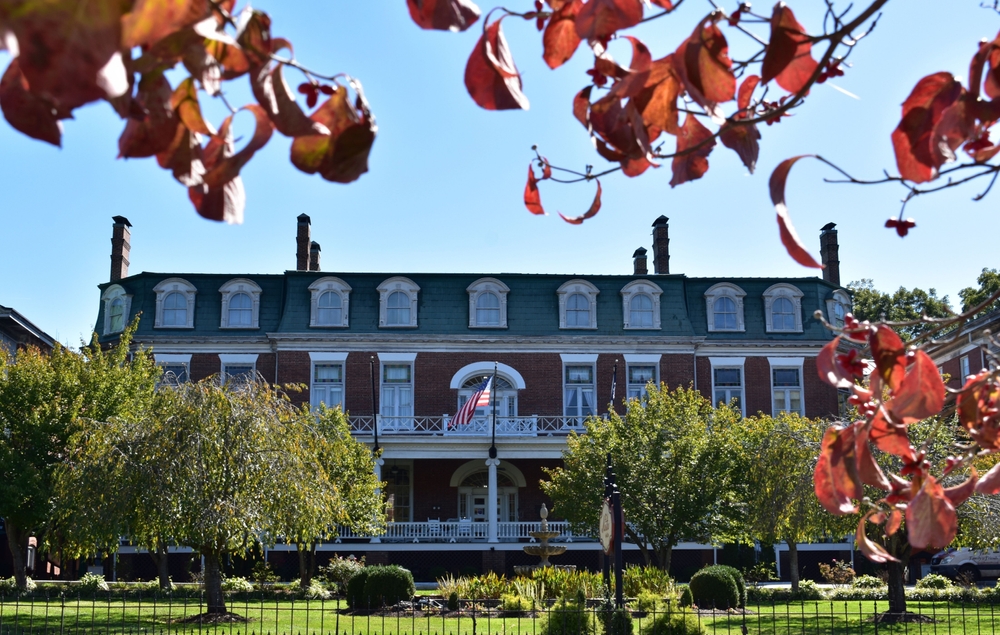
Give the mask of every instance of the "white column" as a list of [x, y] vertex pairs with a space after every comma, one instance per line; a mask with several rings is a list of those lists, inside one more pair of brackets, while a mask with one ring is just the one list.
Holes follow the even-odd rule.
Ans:
[[486, 461], [488, 469], [488, 543], [498, 543], [498, 503], [497, 470], [500, 460], [493, 458]]
[[[377, 457], [375, 461], [374, 473], [377, 481], [382, 482], [382, 467], [385, 462], [381, 457]], [[373, 536], [370, 542], [373, 543], [381, 543], [380, 536]], [[381, 488], [376, 488], [376, 495], [380, 496], [381, 492]]]

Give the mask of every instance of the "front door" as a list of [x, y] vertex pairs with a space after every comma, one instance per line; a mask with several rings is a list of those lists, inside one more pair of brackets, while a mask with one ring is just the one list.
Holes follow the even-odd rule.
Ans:
[[[459, 492], [459, 518], [468, 518], [477, 522], [488, 522], [488, 488], [460, 487]], [[498, 487], [497, 514], [498, 522], [515, 522], [517, 518], [517, 487], [512, 487]]]

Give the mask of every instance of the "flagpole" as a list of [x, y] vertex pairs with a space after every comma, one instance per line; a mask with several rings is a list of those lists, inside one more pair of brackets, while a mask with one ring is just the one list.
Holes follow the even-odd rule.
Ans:
[[491, 400], [493, 409], [491, 446], [489, 450], [489, 458], [493, 459], [497, 458], [497, 449], [495, 443], [496, 421], [497, 417], [496, 400], [496, 396], [497, 390], [496, 381], [498, 362], [495, 362], [495, 367], [493, 377], [491, 383]]

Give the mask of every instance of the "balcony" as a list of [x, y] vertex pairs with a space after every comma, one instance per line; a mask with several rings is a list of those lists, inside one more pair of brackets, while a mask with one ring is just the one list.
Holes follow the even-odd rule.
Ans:
[[[370, 540], [377, 539], [384, 543], [485, 543], [488, 539], [488, 522], [476, 522], [469, 520], [450, 519], [446, 521], [430, 520], [426, 522], [392, 522], [388, 523], [385, 533], [377, 536], [359, 535], [355, 534], [345, 527], [340, 527], [337, 543], [349, 540]], [[497, 537], [500, 542], [535, 542], [529, 533], [540, 531], [540, 522], [497, 522]], [[567, 521], [548, 522], [549, 530], [562, 532], [553, 542], [593, 541], [590, 537], [573, 534]]]
[[[378, 431], [380, 435], [392, 435], [396, 434], [438, 436], [473, 437], [490, 437], [492, 432], [492, 418], [474, 418], [467, 424], [455, 426], [451, 424], [453, 416], [445, 414], [440, 416], [419, 416], [393, 417], [378, 415], [379, 426]], [[496, 436], [521, 437], [566, 435], [571, 431], [583, 433], [585, 417], [542, 416], [533, 415], [521, 417], [498, 417], [496, 421]], [[375, 429], [372, 415], [349, 417], [352, 434], [371, 435]]]

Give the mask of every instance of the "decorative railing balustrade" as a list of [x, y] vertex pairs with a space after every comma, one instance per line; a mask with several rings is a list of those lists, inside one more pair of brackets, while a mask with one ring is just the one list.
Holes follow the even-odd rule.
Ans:
[[[467, 424], [452, 425], [453, 416], [446, 414], [439, 416], [379, 416], [379, 435], [405, 434], [467, 437], [471, 436], [478, 437], [492, 435], [493, 423], [491, 417], [475, 418]], [[585, 417], [544, 416], [532, 415], [516, 417], [498, 417], [496, 421], [496, 436], [515, 436], [519, 437], [564, 435], [572, 431], [583, 432]], [[357, 434], [372, 434], [374, 429], [373, 417], [370, 415], [350, 416], [351, 432]]]
[[[440, 542], [454, 543], [471, 542], [486, 542], [488, 538], [489, 522], [465, 520], [451, 520], [441, 521], [431, 520], [424, 522], [392, 522], [388, 523], [385, 533], [375, 536], [355, 534], [345, 527], [340, 527], [338, 541], [377, 538], [383, 542], [404, 542], [417, 543]], [[540, 531], [540, 522], [497, 522], [497, 538], [502, 542], [530, 542], [534, 540], [529, 533]], [[562, 532], [553, 542], [592, 541], [588, 536], [574, 535], [566, 521], [554, 521], [548, 523], [549, 530]]]

